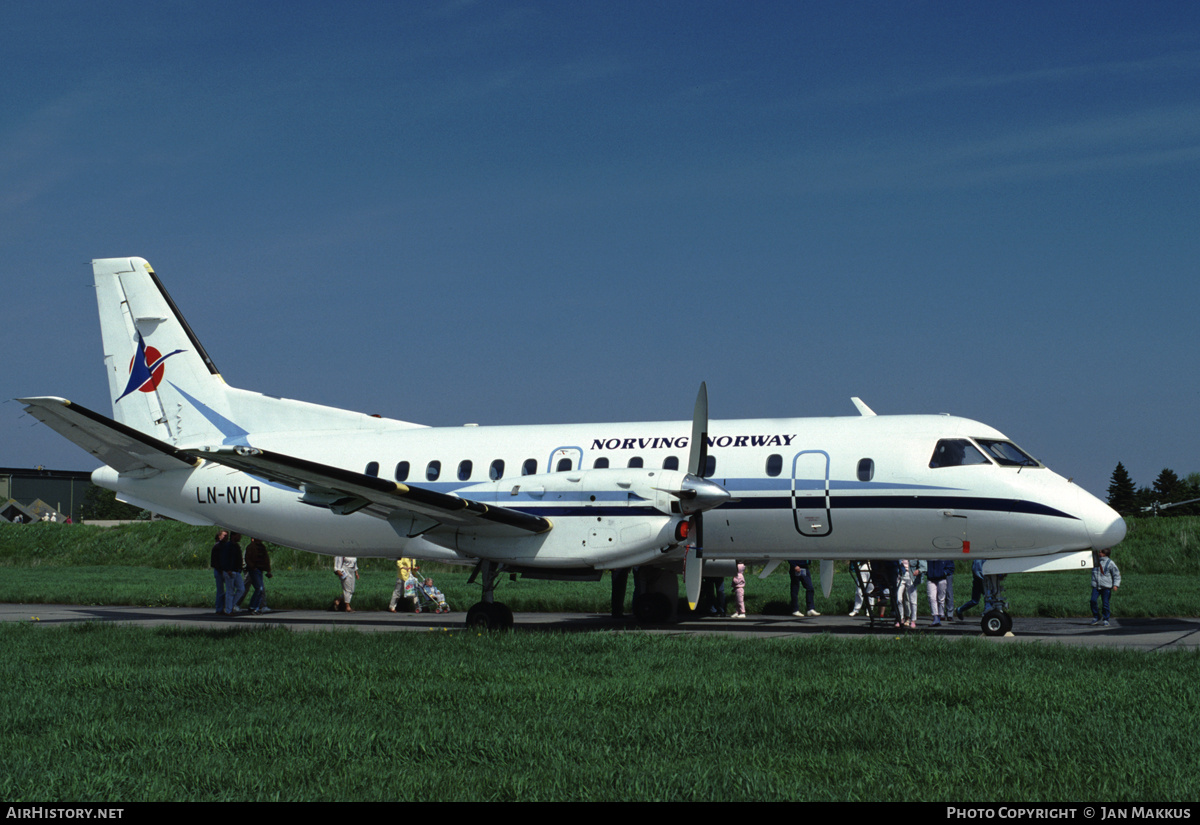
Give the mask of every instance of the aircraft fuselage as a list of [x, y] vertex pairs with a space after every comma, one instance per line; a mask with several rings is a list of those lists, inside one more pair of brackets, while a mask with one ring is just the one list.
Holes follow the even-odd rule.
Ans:
[[[674, 529], [683, 518], [661, 493], [688, 460], [689, 421], [572, 425], [394, 429], [382, 418], [376, 432], [261, 433], [250, 438], [251, 446], [545, 517], [555, 525], [547, 537], [481, 537], [441, 525], [358, 513], [342, 515], [304, 501], [296, 489], [213, 463], [141, 480], [98, 469], [95, 481], [144, 506], [193, 522], [219, 524], [278, 543], [318, 553], [453, 560], [482, 556], [534, 567], [588, 566], [601, 568], [653, 561], [677, 546]], [[993, 428], [967, 419], [941, 415], [712, 420], [707, 443], [715, 468], [709, 476], [734, 498], [706, 514], [704, 552], [707, 559], [1017, 557], [1112, 546], [1124, 535], [1124, 522], [1108, 506], [1042, 465], [1005, 466], [994, 461], [930, 467], [936, 446], [945, 440], [1007, 440]], [[632, 529], [637, 540], [621, 540]]]

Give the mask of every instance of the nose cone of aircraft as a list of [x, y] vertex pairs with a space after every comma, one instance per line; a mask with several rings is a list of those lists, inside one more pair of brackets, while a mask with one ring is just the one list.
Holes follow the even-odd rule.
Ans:
[[1126, 534], [1126, 525], [1124, 519], [1108, 504], [1079, 487], [1075, 487], [1078, 496], [1079, 508], [1076, 512], [1083, 522], [1094, 549], [1109, 549], [1121, 542]]
[[1125, 520], [1114, 510], [1101, 502], [1104, 511], [1089, 515], [1086, 520], [1087, 529], [1094, 549], [1109, 549], [1121, 542], [1125, 536], [1127, 530]]

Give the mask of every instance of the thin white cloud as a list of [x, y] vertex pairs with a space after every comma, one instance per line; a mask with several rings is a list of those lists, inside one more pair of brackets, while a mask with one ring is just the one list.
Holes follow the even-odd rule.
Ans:
[[1200, 157], [1200, 104], [1186, 103], [1068, 121], [1029, 126], [979, 138], [960, 135], [925, 140], [909, 135], [882, 146], [848, 146], [811, 152], [786, 162], [796, 174], [816, 189], [930, 188], [963, 187], [1003, 181], [1029, 180], [1088, 173], [1195, 163]]
[[1115, 60], [1042, 67], [984, 74], [956, 74], [930, 79], [918, 78], [898, 81], [894, 75], [888, 75], [886, 82], [871, 82], [851, 86], [843, 85], [821, 90], [805, 99], [810, 103], [836, 103], [854, 105], [876, 104], [884, 101], [940, 96], [957, 92], [983, 92], [1027, 86], [1045, 87], [1051, 85], [1086, 84], [1110, 82], [1120, 79], [1140, 80], [1151, 77], [1160, 82], [1173, 75], [1195, 76], [1200, 73], [1200, 50], [1168, 53], [1134, 60]]

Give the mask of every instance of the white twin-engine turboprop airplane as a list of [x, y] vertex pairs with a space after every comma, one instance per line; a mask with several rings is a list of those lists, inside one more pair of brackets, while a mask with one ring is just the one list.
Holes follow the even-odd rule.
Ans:
[[[1121, 542], [1126, 525], [1113, 509], [1033, 459], [992, 427], [947, 415], [878, 416], [858, 399], [858, 417], [708, 421], [706, 391], [702, 385], [692, 421], [567, 425], [434, 428], [235, 389], [226, 383], [145, 259], [115, 258], [92, 261], [114, 420], [58, 397], [22, 398], [30, 413], [104, 462], [92, 479], [129, 503], [196, 525], [217, 524], [290, 547], [326, 554], [476, 563], [483, 579], [484, 599], [468, 611], [468, 624], [504, 627], [512, 623], [512, 613], [492, 596], [496, 575], [506, 572], [550, 578], [598, 578], [601, 570], [638, 567], [643, 587], [636, 611], [641, 618], [667, 619], [673, 611], [681, 571], [690, 603], [696, 603], [702, 572], [726, 576], [731, 563], [805, 559], [831, 559], [984, 558], [990, 586], [1011, 571], [1090, 567], [1090, 551]], [[1012, 627], [1001, 598], [984, 617], [984, 631], [997, 635]]]

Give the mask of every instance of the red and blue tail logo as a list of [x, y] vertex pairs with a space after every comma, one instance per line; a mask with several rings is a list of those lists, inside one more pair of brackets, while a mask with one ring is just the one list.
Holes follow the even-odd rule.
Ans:
[[138, 332], [137, 339], [137, 351], [131, 360], [129, 381], [124, 391], [114, 402], [115, 404], [134, 391], [151, 392], [155, 390], [162, 380], [165, 372], [164, 362], [171, 356], [184, 352], [181, 348], [163, 356], [156, 348], [146, 345]]

